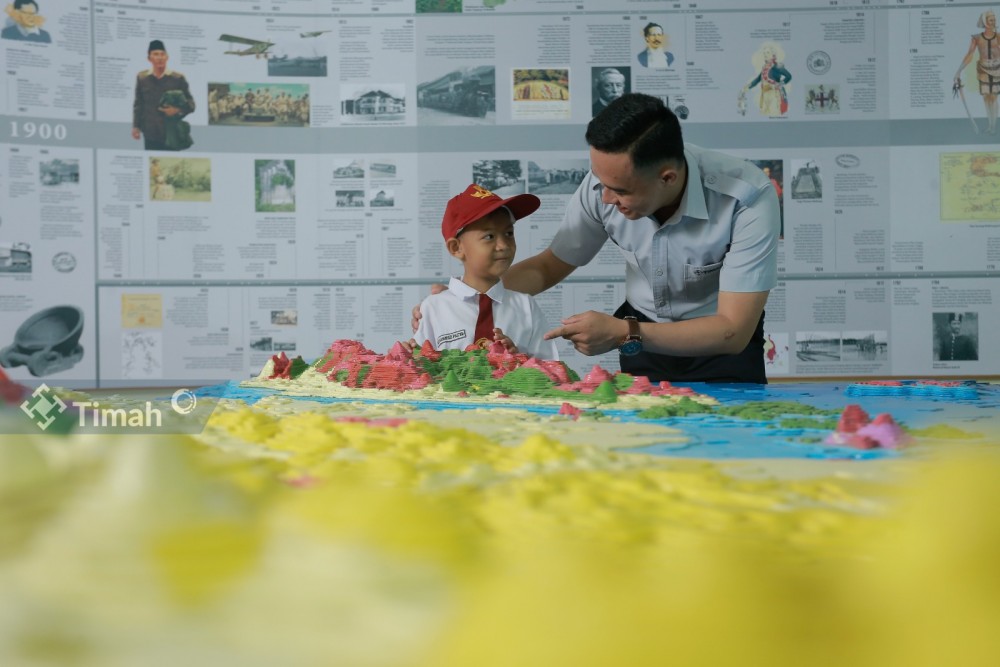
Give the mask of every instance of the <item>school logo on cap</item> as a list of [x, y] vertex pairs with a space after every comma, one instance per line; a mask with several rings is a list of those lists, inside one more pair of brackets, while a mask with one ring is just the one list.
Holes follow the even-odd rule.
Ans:
[[478, 185], [474, 184], [473, 183], [472, 187], [474, 191], [469, 193], [471, 197], [479, 198], [483, 199], [493, 197], [499, 197], [492, 192]]

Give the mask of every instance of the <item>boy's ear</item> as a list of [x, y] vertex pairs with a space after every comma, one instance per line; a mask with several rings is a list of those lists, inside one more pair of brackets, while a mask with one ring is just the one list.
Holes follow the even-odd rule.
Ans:
[[458, 238], [452, 237], [446, 241], [446, 247], [451, 255], [460, 261], [464, 261], [464, 252], [462, 248], [462, 245]]

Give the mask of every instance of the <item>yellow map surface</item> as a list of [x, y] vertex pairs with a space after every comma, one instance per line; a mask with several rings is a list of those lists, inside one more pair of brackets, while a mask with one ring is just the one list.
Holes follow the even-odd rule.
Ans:
[[962, 152], [960, 153], [942, 153], [940, 157], [941, 217], [942, 221], [1000, 221], [997, 212], [1000, 208], [1000, 191], [997, 187], [997, 180], [1000, 176], [1000, 152], [985, 153], [981, 152]]

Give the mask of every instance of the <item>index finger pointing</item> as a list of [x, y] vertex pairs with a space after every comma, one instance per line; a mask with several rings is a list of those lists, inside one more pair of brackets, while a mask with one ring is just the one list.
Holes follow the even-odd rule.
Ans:
[[543, 337], [544, 340], [551, 340], [555, 338], [560, 338], [565, 336], [567, 327], [563, 326], [551, 330], [545, 333]]

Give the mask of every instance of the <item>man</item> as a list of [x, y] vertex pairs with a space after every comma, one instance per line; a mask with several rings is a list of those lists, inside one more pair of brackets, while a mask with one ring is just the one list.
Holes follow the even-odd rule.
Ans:
[[962, 88], [961, 79], [963, 70], [970, 64], [974, 55], [978, 52], [978, 60], [976, 68], [979, 91], [983, 98], [987, 113], [987, 134], [996, 134], [998, 110], [997, 97], [1000, 92], [1000, 44], [997, 39], [995, 13], [991, 10], [987, 10], [980, 15], [977, 25], [984, 32], [972, 35], [970, 47], [955, 76], [955, 90]]
[[675, 56], [666, 50], [667, 38], [662, 27], [658, 24], [650, 22], [642, 29], [647, 48], [638, 54], [637, 59], [642, 67], [665, 69], [671, 66]]
[[595, 99], [592, 106], [592, 112], [595, 117], [608, 106], [611, 102], [620, 97], [626, 92], [626, 81], [625, 77], [619, 69], [610, 67], [602, 69], [598, 74], [595, 83]]
[[970, 337], [961, 334], [963, 317], [961, 313], [951, 313], [948, 320], [950, 333], [945, 335], [941, 342], [939, 358], [943, 361], [957, 361], [978, 360], [978, 355], [975, 344]]
[[188, 83], [182, 74], [167, 69], [168, 55], [162, 40], [151, 40], [148, 49], [148, 59], [153, 68], [138, 73], [133, 110], [132, 137], [137, 140], [143, 137], [145, 150], [180, 150], [190, 145], [190, 136], [186, 138], [187, 145], [174, 143], [173, 138], [181, 135], [181, 119], [195, 109], [195, 102], [190, 93]]
[[562, 281], [576, 268], [591, 261], [609, 238], [621, 251], [626, 263], [626, 302], [612, 315], [591, 311], [570, 316], [545, 336], [566, 338], [585, 355], [598, 355], [619, 347], [622, 370], [651, 380], [741, 382], [765, 383], [763, 348], [763, 309], [770, 289], [777, 284], [778, 200], [767, 177], [747, 160], [684, 144], [678, 119], [658, 98], [636, 93], [623, 95], [589, 123], [586, 136], [590, 149], [591, 169], [568, 204], [562, 225], [548, 249], [511, 267], [503, 278], [506, 288], [536, 295]]
[[5, 10], [13, 24], [0, 30], [0, 38], [41, 43], [51, 43], [51, 35], [40, 27], [46, 22], [44, 17], [40, 16], [38, 4], [35, 0], [15, 0], [12, 4], [8, 5]]

